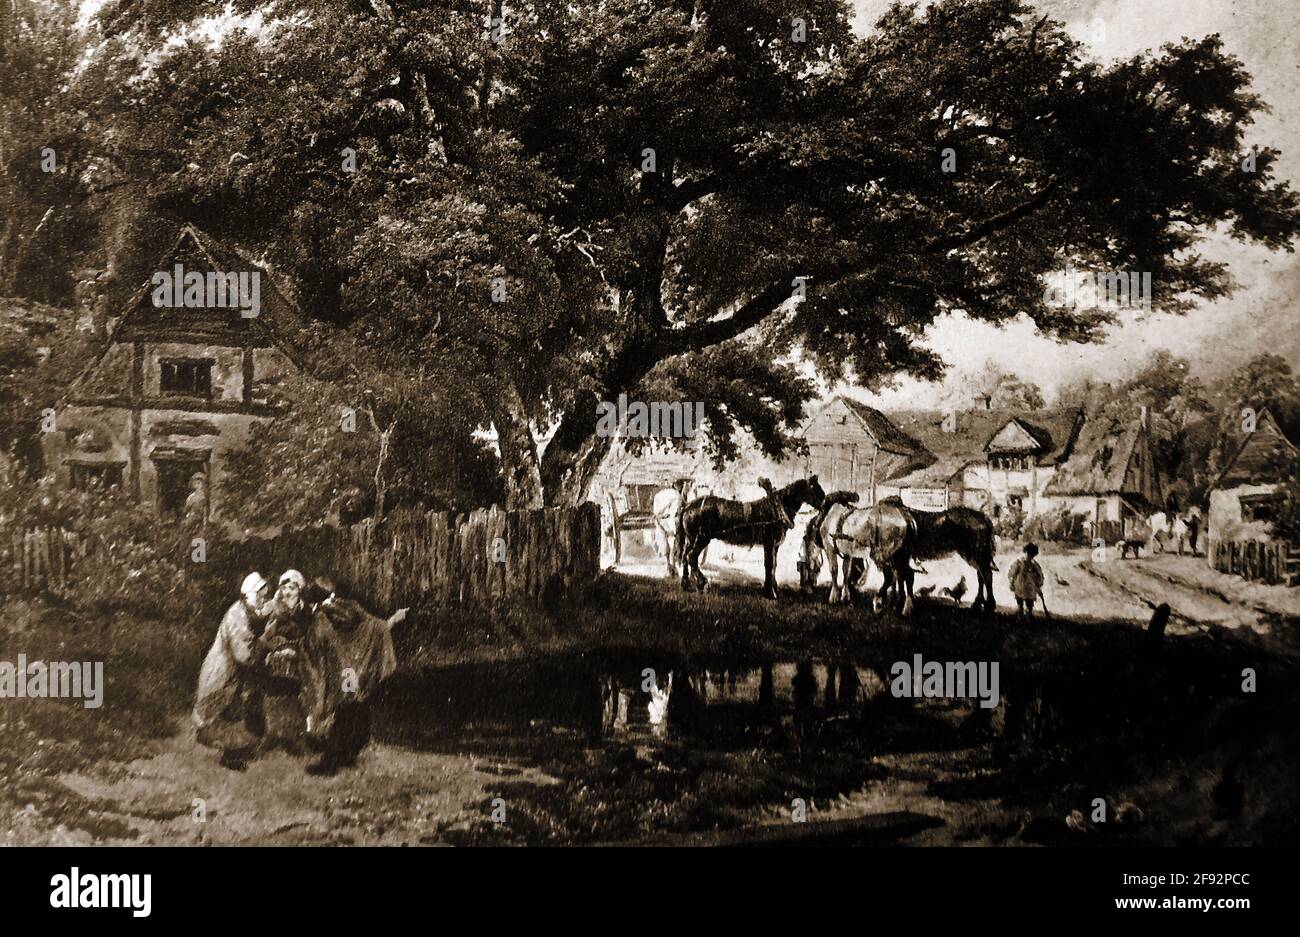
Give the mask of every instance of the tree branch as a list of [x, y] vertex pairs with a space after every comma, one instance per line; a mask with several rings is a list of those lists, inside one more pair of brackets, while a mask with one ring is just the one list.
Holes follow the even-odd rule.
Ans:
[[1058, 188], [1058, 182], [1054, 176], [1046, 186], [1033, 196], [1013, 208], [992, 216], [973, 226], [963, 233], [934, 239], [928, 242], [925, 249], [927, 253], [944, 253], [957, 248], [969, 246], [990, 235], [1013, 224], [1017, 221], [1039, 209], [1049, 201]]

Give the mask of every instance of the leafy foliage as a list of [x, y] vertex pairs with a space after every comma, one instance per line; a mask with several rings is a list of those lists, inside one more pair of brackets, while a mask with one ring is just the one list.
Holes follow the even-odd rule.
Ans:
[[[507, 34], [495, 43], [484, 20], [499, 6], [452, 0], [282, 0], [231, 7], [262, 18], [212, 37], [195, 24], [225, 7], [209, 0], [116, 0], [100, 12], [107, 39], [79, 79], [101, 92], [94, 118], [101, 159], [161, 217], [191, 221], [264, 255], [293, 276], [310, 315], [374, 355], [352, 363], [357, 379], [379, 393], [394, 373], [440, 389], [444, 407], [497, 429], [507, 497], [515, 505], [579, 501], [610, 443], [595, 434], [596, 404], [622, 393], [703, 396], [717, 452], [732, 452], [734, 428], [745, 428], [770, 453], [784, 449], [813, 389], [802, 363], [827, 383], [846, 377], [874, 387], [900, 372], [934, 379], [944, 366], [921, 341], [926, 327], [949, 309], [995, 324], [1025, 313], [1046, 334], [1077, 342], [1097, 339], [1115, 313], [1045, 304], [1041, 278], [1065, 267], [1151, 271], [1156, 308], [1179, 312], [1229, 291], [1227, 270], [1198, 256], [1195, 244], [1213, 227], [1276, 249], [1290, 249], [1300, 216], [1295, 193], [1272, 176], [1277, 153], [1261, 149], [1252, 172], [1241, 172], [1242, 129], [1263, 105], [1218, 37], [1188, 40], [1114, 64], [1098, 64], [1060, 25], [1016, 0], [894, 4], [865, 37], [853, 34], [841, 0], [612, 0], [578, 5], [547, 0], [504, 10]], [[807, 42], [793, 41], [793, 17], [807, 21]], [[957, 171], [942, 171], [950, 149]]]

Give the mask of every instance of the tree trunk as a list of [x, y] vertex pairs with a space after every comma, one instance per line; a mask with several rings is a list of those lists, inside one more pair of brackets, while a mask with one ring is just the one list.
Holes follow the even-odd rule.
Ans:
[[540, 477], [547, 505], [555, 506], [577, 506], [585, 500], [591, 484], [610, 449], [614, 439], [597, 435], [595, 431], [596, 416], [593, 404], [584, 431], [571, 430], [565, 434], [565, 428], [583, 424], [583, 420], [572, 413], [566, 417], [547, 448], [542, 461]]
[[540, 467], [536, 446], [522, 400], [516, 388], [508, 383], [503, 384], [494, 418], [504, 484], [507, 510], [536, 509], [544, 506]]
[[390, 448], [391, 437], [396, 423], [396, 418], [393, 423], [386, 429], [379, 433], [380, 446], [374, 475], [375, 497], [374, 517], [376, 522], [383, 518], [385, 508], [386, 492], [386, 481], [384, 475], [384, 470]]

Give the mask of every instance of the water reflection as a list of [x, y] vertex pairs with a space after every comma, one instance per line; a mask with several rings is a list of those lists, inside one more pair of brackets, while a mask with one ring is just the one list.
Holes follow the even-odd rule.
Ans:
[[833, 716], [860, 716], [864, 705], [884, 688], [876, 674], [850, 663], [802, 660], [696, 669], [681, 666], [665, 671], [653, 668], [609, 670], [596, 675], [601, 703], [600, 731], [607, 735], [647, 735], [661, 740], [673, 732], [694, 732], [719, 718], [761, 725], [788, 721], [796, 728]]

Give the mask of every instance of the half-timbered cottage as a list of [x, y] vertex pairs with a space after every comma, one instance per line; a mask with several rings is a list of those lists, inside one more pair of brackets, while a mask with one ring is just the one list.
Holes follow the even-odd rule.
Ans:
[[68, 388], [43, 439], [44, 466], [64, 484], [76, 488], [94, 484], [125, 487], [134, 497], [153, 505], [164, 519], [195, 511], [195, 491], [207, 502], [200, 507], [206, 516], [221, 515], [213, 494], [222, 471], [224, 454], [243, 443], [255, 426], [277, 414], [270, 390], [276, 378], [295, 366], [276, 334], [296, 319], [296, 311], [266, 271], [236, 252], [187, 225], [157, 268], [161, 274], [180, 269], [203, 274], [256, 277], [261, 289], [257, 309], [242, 308], [235, 302], [158, 305], [156, 282], [146, 282], [108, 332], [94, 361]]

